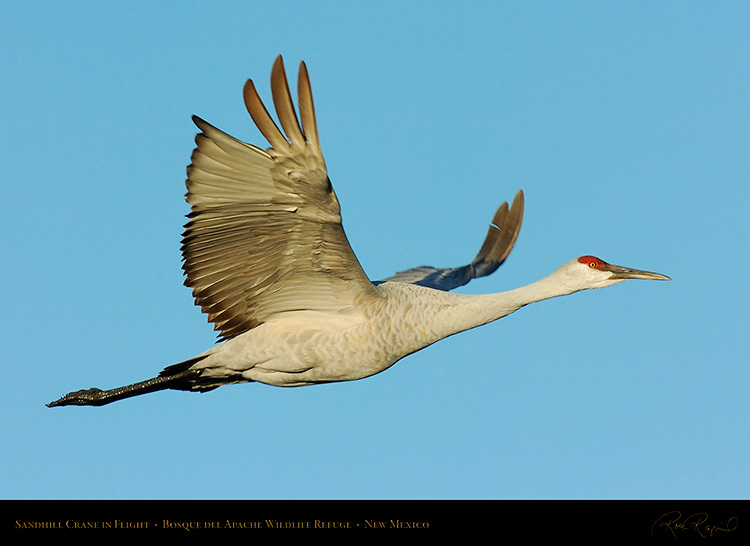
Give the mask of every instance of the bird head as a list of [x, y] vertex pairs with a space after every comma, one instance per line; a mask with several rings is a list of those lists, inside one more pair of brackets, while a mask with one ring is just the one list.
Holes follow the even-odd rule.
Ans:
[[594, 256], [586, 255], [574, 259], [563, 266], [570, 277], [584, 289], [605, 287], [629, 279], [672, 280], [667, 276], [657, 273], [610, 264]]

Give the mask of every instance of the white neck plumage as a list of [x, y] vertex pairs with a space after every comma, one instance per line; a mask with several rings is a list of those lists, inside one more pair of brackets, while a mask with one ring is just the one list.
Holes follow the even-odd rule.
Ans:
[[529, 304], [591, 288], [598, 288], [620, 282], [621, 279], [594, 278], [581, 275], [574, 261], [565, 264], [549, 275], [531, 284], [505, 292], [480, 295], [472, 295], [450, 294], [455, 297], [448, 306], [438, 305], [432, 309], [434, 317], [426, 317], [435, 329], [436, 334], [444, 337], [498, 320]]

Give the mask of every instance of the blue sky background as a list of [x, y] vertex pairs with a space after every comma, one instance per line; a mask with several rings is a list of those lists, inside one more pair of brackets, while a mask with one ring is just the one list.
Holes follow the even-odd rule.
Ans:
[[[750, 490], [750, 411], [748, 351], [748, 212], [750, 172], [750, 9], [746, 2], [400, 2], [128, 2], [27, 2], [6, 4], [0, 21], [2, 209], [2, 380], [0, 388], [0, 497], [28, 499], [427, 499], [747, 498]], [[672, 283], [634, 281], [533, 305], [498, 322], [445, 340], [364, 381], [286, 390], [257, 384], [226, 387], [201, 395], [168, 390], [98, 408], [46, 408], [44, 404], [73, 389], [114, 387], [146, 378], [213, 345], [215, 335], [182, 283], [179, 243], [186, 212], [184, 180], [196, 130], [189, 117], [195, 113], [240, 139], [266, 146], [242, 105], [242, 85], [251, 76], [266, 100], [272, 60], [281, 52], [292, 74], [301, 58], [309, 64], [325, 158], [340, 200], [347, 234], [366, 271], [374, 280], [420, 264], [455, 266], [474, 258], [495, 208], [522, 187], [526, 193], [525, 222], [515, 251], [497, 274], [467, 286], [464, 292], [502, 291], [532, 282], [579, 254], [594, 254], [610, 262], [669, 274]]]

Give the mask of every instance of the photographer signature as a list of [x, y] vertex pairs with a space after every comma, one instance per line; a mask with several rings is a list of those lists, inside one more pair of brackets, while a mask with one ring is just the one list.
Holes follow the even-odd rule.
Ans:
[[678, 534], [687, 531], [691, 531], [696, 533], [703, 538], [712, 536], [716, 533], [725, 532], [731, 532], [736, 530], [738, 525], [738, 518], [735, 516], [730, 517], [725, 523], [714, 524], [708, 521], [709, 517], [707, 513], [703, 512], [695, 513], [683, 518], [682, 513], [678, 511], [671, 511], [660, 516], [651, 526], [651, 535], [654, 535], [655, 530], [662, 529], [671, 533], [676, 540]]

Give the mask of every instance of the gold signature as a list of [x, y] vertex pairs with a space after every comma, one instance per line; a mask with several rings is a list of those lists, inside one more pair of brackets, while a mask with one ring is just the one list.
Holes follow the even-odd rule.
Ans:
[[651, 526], [651, 534], [653, 537], [655, 529], [662, 529], [667, 532], [671, 533], [674, 538], [678, 538], [678, 533], [682, 533], [686, 531], [696, 533], [703, 538], [710, 537], [716, 533], [736, 531], [738, 524], [738, 518], [735, 516], [730, 517], [726, 522], [719, 522], [716, 524], [708, 521], [709, 517], [707, 513], [703, 512], [698, 512], [683, 518], [681, 511], [672, 511], [664, 514], [658, 518]]

